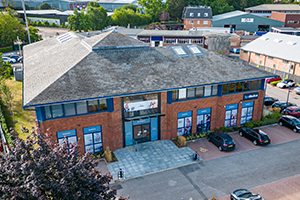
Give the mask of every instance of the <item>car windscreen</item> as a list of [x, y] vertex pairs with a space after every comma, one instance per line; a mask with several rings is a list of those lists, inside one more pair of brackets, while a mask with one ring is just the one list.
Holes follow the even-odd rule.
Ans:
[[283, 80], [285, 81], [280, 82], [283, 83], [285, 83], [286, 85], [287, 81]]
[[261, 138], [261, 140], [266, 141], [264, 140], [269, 140], [269, 137], [266, 135], [262, 135]]
[[293, 120], [293, 121], [296, 126], [300, 126], [300, 120], [296, 119]]
[[229, 145], [234, 143], [235, 142], [231, 139], [224, 139], [224, 143], [226, 144], [230, 144]]

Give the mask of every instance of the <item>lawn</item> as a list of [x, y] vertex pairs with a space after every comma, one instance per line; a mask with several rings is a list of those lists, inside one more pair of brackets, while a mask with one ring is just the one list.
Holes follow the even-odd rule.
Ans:
[[23, 110], [22, 105], [22, 82], [18, 81], [14, 81], [12, 76], [12, 80], [6, 80], [5, 82], [8, 87], [13, 91], [14, 91], [14, 104], [13, 108], [15, 115], [15, 120], [14, 122], [13, 116], [10, 112], [8, 107], [4, 106], [3, 108], [2, 106], [3, 113], [5, 116], [6, 121], [7, 125], [8, 128], [12, 127], [13, 128], [19, 133], [20, 138], [25, 139], [27, 139], [26, 138], [28, 134], [26, 133], [21, 133], [21, 126], [23, 125], [30, 130], [31, 130], [31, 128], [36, 126], [35, 121], [36, 117], [35, 115], [35, 111], [31, 110], [30, 111], [26, 110]]

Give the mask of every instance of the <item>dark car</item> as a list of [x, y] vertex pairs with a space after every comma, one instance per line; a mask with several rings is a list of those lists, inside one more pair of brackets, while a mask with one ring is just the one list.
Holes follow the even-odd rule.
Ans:
[[292, 107], [288, 107], [282, 111], [282, 114], [289, 115], [296, 117], [300, 117], [300, 108], [295, 106], [290, 106]]
[[279, 100], [272, 97], [265, 97], [264, 100], [264, 105], [269, 106], [273, 104], [275, 102]]
[[270, 82], [282, 80], [280, 76], [275, 76], [271, 78], [268, 78], [266, 79], [267, 83], [272, 83]]
[[20, 57], [21, 56], [15, 55], [14, 55], [9, 57], [12, 58], [16, 60], [17, 62]]
[[232, 48], [234, 49], [230, 49], [230, 52], [237, 54], [241, 53], [240, 52], [240, 49], [238, 48]]
[[285, 126], [291, 129], [296, 133], [300, 131], [300, 120], [295, 117], [287, 115], [282, 115], [284, 116], [280, 117], [279, 124], [281, 126]]
[[231, 193], [230, 198], [230, 200], [265, 200], [258, 194], [254, 194], [250, 191], [246, 189], [238, 189]]
[[271, 140], [266, 133], [258, 129], [253, 129], [244, 127], [242, 128], [241, 128], [239, 132], [240, 136], [243, 136], [253, 142], [254, 145], [265, 145], [270, 144]]
[[18, 58], [17, 62], [18, 62], [22, 63], [23, 61], [23, 57], [22, 56]]
[[280, 112], [283, 112], [281, 111], [288, 107], [293, 106], [298, 106], [296, 104], [289, 102], [288, 103], [285, 101], [277, 101], [272, 104], [272, 108], [276, 107], [280, 108]]
[[218, 147], [220, 151], [227, 151], [234, 150], [235, 148], [236, 143], [234, 141], [227, 133], [223, 132], [212, 132], [214, 133], [209, 133], [207, 137], [208, 141], [213, 143], [214, 145]]

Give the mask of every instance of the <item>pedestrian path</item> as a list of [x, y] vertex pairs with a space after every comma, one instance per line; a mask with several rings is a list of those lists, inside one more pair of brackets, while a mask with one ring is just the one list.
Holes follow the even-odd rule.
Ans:
[[[119, 161], [108, 165], [109, 171], [113, 176], [114, 180], [117, 180], [120, 169], [122, 170], [126, 179], [162, 170], [192, 163], [196, 162], [193, 158], [194, 151], [188, 147], [178, 148], [172, 141], [166, 140], [162, 140], [160, 141], [148, 142], [135, 145], [116, 150], [114, 153]], [[202, 160], [200, 157], [198, 161]]]

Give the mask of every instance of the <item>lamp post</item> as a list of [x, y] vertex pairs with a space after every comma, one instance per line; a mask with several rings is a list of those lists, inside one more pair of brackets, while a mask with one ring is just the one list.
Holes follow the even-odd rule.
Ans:
[[31, 43], [29, 31], [27, 18], [26, 13], [26, 11], [25, 7], [24, 0], [22, 0], [22, 5], [24, 13], [25, 21], [28, 35], [28, 37], [29, 45]]
[[[288, 84], [288, 89], [287, 102], [286, 101], [287, 105], [288, 106], [289, 95], [291, 87], [290, 81]], [[289, 69], [288, 73], [290, 74], [291, 66], [292, 65], [288, 64]]]

